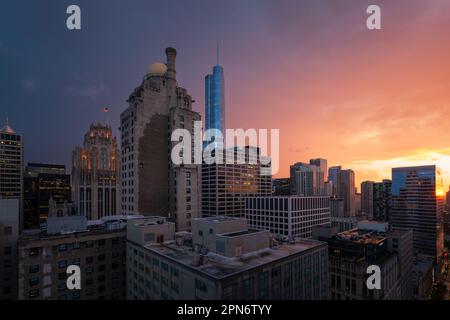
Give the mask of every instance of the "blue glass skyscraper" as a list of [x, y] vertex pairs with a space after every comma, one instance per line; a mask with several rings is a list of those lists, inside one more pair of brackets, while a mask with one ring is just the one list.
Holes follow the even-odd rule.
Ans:
[[[224, 83], [224, 74], [222, 66], [219, 65], [219, 59], [217, 59], [217, 64], [213, 68], [213, 73], [206, 75], [205, 80], [205, 130], [212, 129], [217, 129], [221, 131], [224, 136], [225, 124], [225, 106]], [[211, 139], [206, 139], [209, 141]]]

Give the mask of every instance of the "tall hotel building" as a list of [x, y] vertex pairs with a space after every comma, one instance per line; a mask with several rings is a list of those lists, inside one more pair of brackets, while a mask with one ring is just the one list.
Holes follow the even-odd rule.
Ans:
[[72, 153], [72, 198], [80, 215], [86, 216], [87, 220], [97, 220], [103, 217], [120, 214], [120, 194], [118, 156], [118, 152], [116, 138], [113, 137], [111, 127], [98, 124], [93, 124], [85, 135], [83, 147], [76, 147]]
[[201, 121], [200, 114], [192, 110], [193, 100], [186, 89], [178, 86], [176, 78], [176, 50], [172, 48], [166, 48], [167, 63], [152, 63], [142, 82], [132, 93], [127, 101], [129, 106], [121, 115], [121, 161], [122, 213], [127, 214], [139, 214], [147, 216], [163, 216], [176, 223], [177, 230], [189, 230], [192, 218], [196, 217], [200, 210], [200, 189], [201, 165], [175, 165], [171, 160], [171, 151], [173, 146], [180, 142], [171, 142], [171, 134], [176, 129], [187, 129], [194, 138], [194, 121]]
[[251, 228], [268, 230], [280, 240], [285, 241], [290, 241], [303, 238], [311, 238], [313, 227], [327, 225], [331, 224], [330, 215], [330, 197], [326, 196], [313, 196], [309, 197], [297, 196], [271, 196], [269, 197], [247, 197], [245, 200], [245, 215]]
[[[225, 125], [225, 105], [224, 82], [224, 72], [222, 66], [219, 65], [219, 61], [217, 61], [217, 65], [213, 66], [213, 74], [208, 74], [205, 78], [205, 130], [211, 129], [215, 129], [220, 130], [224, 135]], [[206, 143], [210, 141], [208, 137]]]
[[443, 214], [444, 198], [443, 183], [440, 169], [433, 165], [427, 166], [392, 168], [392, 224], [394, 229], [401, 230], [413, 230], [414, 250], [418, 253], [429, 255], [433, 257], [438, 263], [444, 249], [443, 220]]
[[7, 199], [19, 199], [19, 224], [21, 230], [23, 226], [23, 174], [23, 140], [21, 135], [16, 133], [7, 123], [5, 126], [0, 129], [0, 198]]
[[[260, 149], [248, 146], [244, 148], [238, 147], [227, 149], [223, 156], [223, 163], [203, 164], [202, 169], [202, 216], [222, 216], [245, 217], [245, 207], [244, 198], [250, 196], [269, 196], [272, 194], [271, 185], [271, 166], [267, 157], [260, 156]], [[245, 163], [238, 163], [237, 159], [241, 156], [245, 157]], [[226, 157], [230, 157], [229, 154], [233, 157], [233, 162], [228, 159], [230, 163], [226, 163]], [[217, 155], [218, 158], [223, 155]]]

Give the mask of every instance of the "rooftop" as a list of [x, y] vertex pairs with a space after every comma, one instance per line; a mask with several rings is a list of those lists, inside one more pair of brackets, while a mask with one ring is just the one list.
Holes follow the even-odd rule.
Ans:
[[377, 245], [381, 243], [386, 240], [386, 235], [383, 233], [371, 230], [363, 230], [355, 228], [353, 229], [341, 232], [336, 235], [336, 239], [360, 244], [370, 244]]
[[[268, 263], [276, 261], [292, 255], [299, 254], [315, 248], [326, 246], [326, 243], [313, 240], [305, 240], [307, 239], [290, 244], [284, 244], [274, 247], [252, 252], [238, 257], [227, 257], [211, 252], [207, 252], [204, 256], [194, 252], [191, 246], [187, 245], [177, 244], [176, 241], [168, 241], [162, 244], [149, 243], [143, 246], [145, 248], [155, 253], [163, 256], [171, 260], [175, 263], [181, 264], [193, 270], [215, 279], [222, 279], [244, 271], [259, 267]], [[199, 265], [192, 264], [195, 259], [202, 261]]]
[[261, 232], [265, 232], [265, 230], [247, 229], [249, 230], [244, 230], [240, 231], [227, 233], [223, 234], [221, 234], [218, 236], [225, 237], [236, 237], [244, 235], [256, 233]]
[[87, 229], [68, 233], [69, 232], [64, 232], [57, 234], [47, 234], [47, 232], [39, 229], [34, 229], [24, 230], [20, 240], [24, 241], [51, 240], [69, 237], [81, 237], [89, 235], [112, 233], [112, 232], [125, 231], [126, 227], [126, 220], [137, 219], [142, 218], [142, 216], [136, 215], [132, 215], [128, 216], [124, 215], [119, 215], [117, 216], [113, 216], [105, 217], [100, 220], [96, 220], [88, 221]]

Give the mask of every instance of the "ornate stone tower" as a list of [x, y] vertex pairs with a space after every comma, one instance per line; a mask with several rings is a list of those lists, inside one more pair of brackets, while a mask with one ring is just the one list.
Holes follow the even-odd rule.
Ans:
[[193, 101], [186, 89], [178, 87], [176, 77], [176, 50], [172, 48], [166, 48], [166, 63], [154, 63], [150, 66], [141, 83], [131, 94], [128, 100], [128, 107], [121, 115], [121, 159], [122, 211], [127, 214], [135, 214], [164, 216], [176, 223], [177, 230], [189, 230], [191, 219], [199, 216], [200, 194], [200, 165], [191, 165], [177, 166], [172, 163], [170, 154], [173, 144], [170, 139], [172, 131], [178, 128], [183, 128], [189, 130], [193, 137], [194, 127], [194, 121], [201, 121], [201, 115], [191, 109]]
[[83, 147], [77, 147], [73, 150], [72, 157], [72, 198], [79, 214], [86, 216], [88, 220], [97, 220], [104, 216], [108, 216], [121, 214], [120, 203], [119, 166], [118, 152], [116, 138], [112, 136], [112, 132], [111, 127], [98, 124], [92, 124], [88, 132], [85, 134]]

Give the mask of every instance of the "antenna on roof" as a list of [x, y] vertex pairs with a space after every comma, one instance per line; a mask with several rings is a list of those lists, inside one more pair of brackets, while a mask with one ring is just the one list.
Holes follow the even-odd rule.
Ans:
[[219, 65], [219, 44], [217, 41], [217, 65]]

